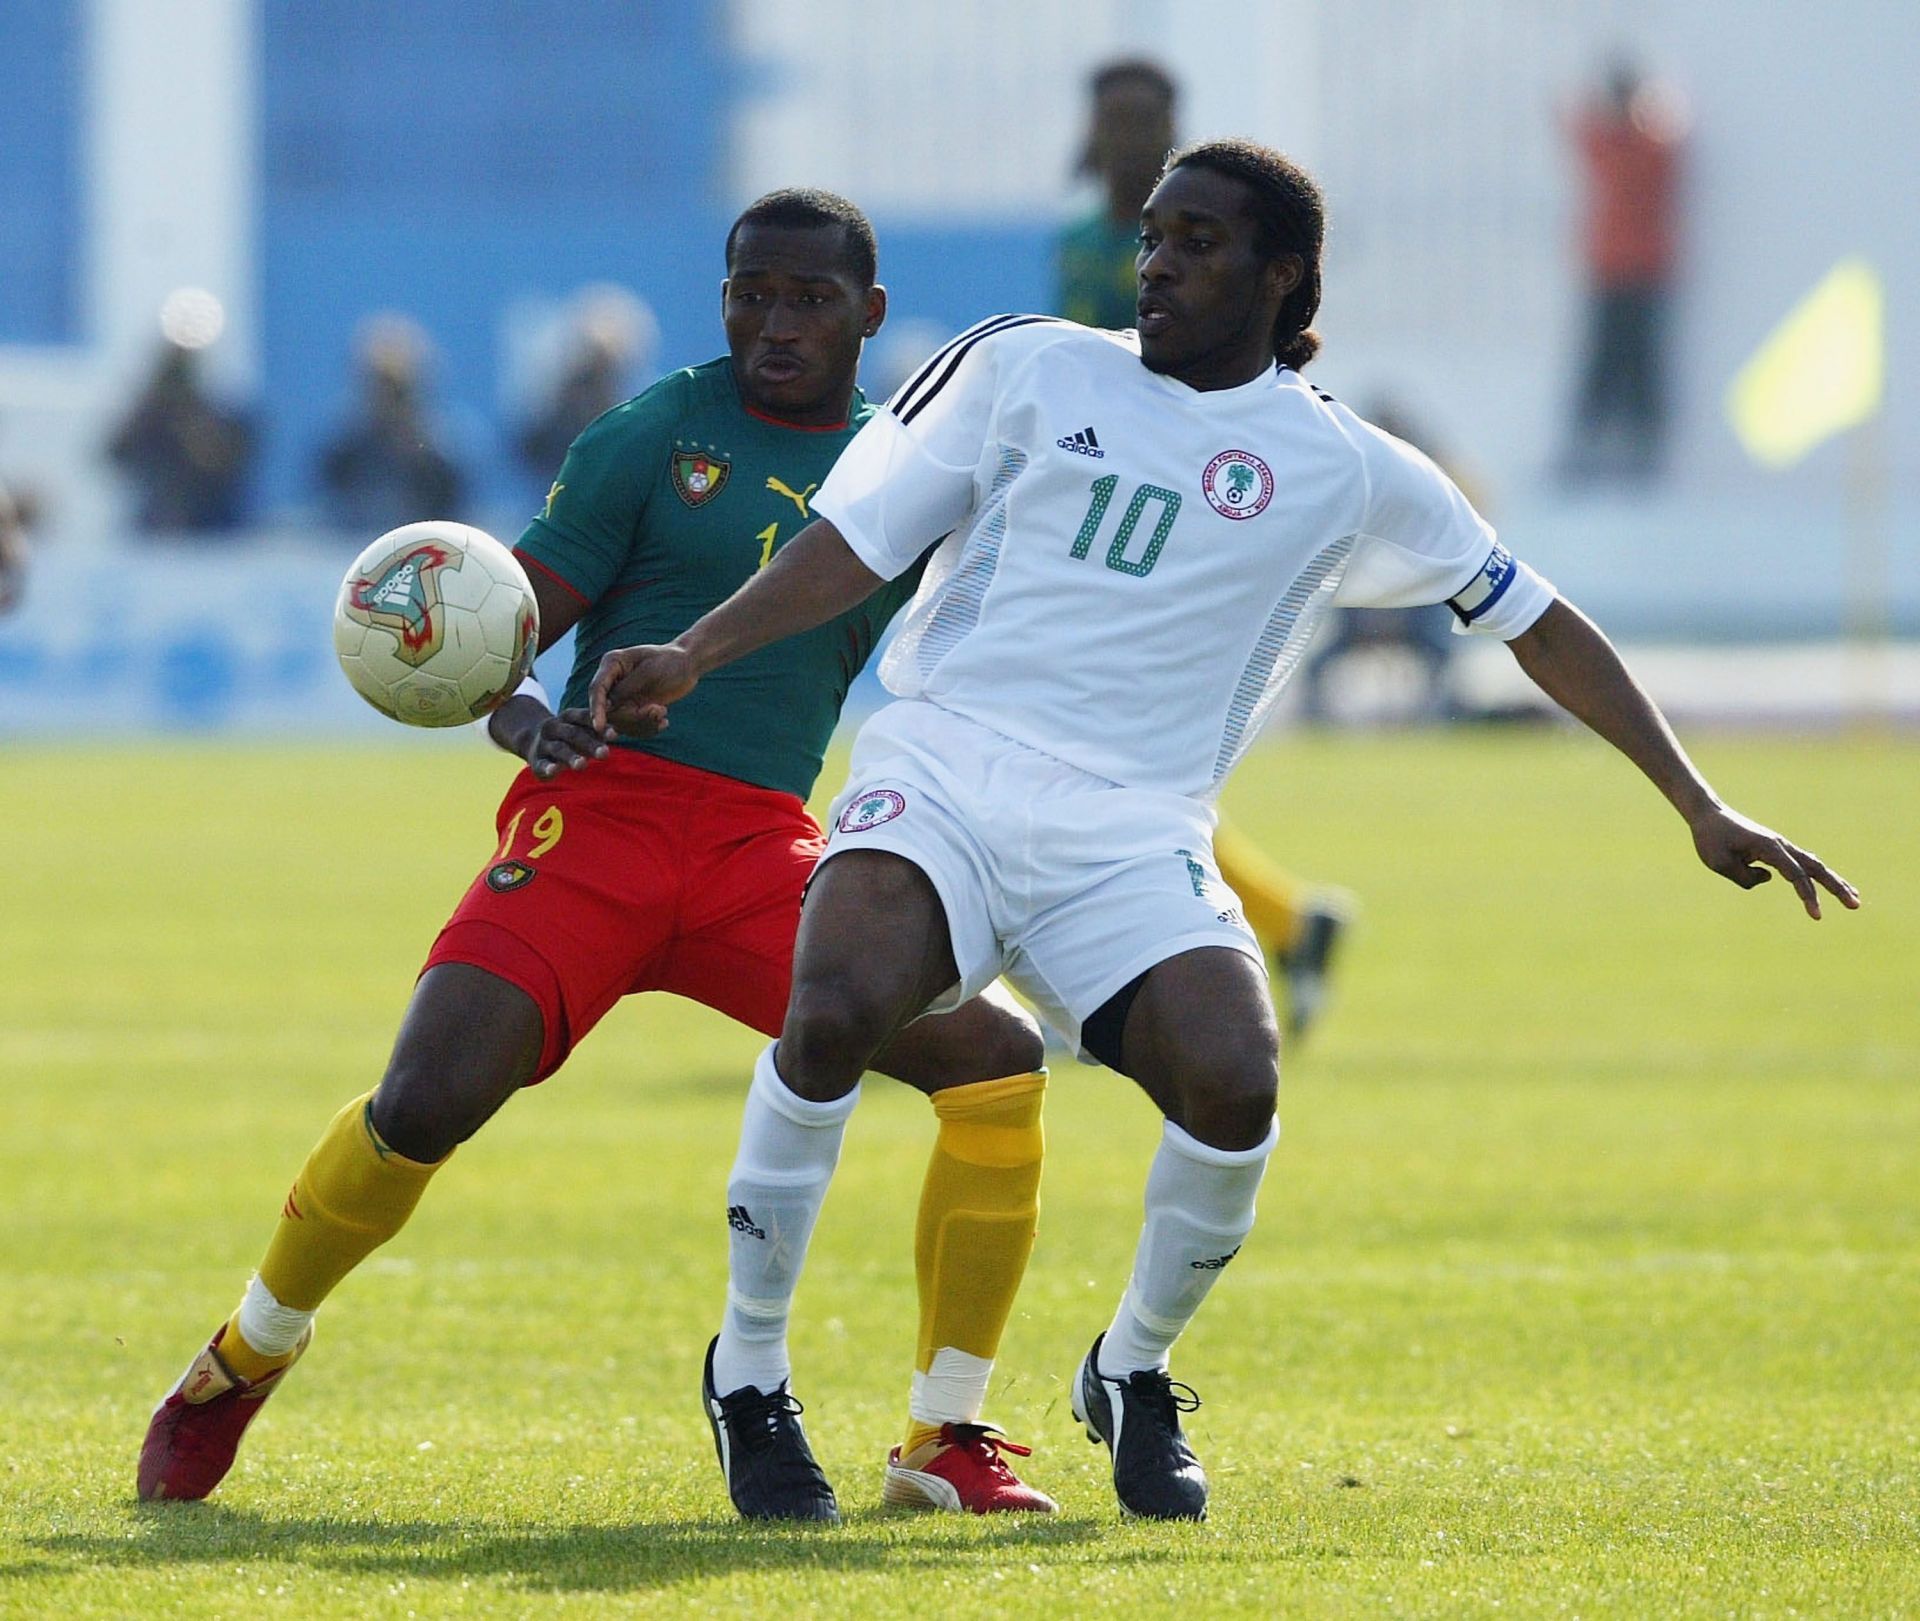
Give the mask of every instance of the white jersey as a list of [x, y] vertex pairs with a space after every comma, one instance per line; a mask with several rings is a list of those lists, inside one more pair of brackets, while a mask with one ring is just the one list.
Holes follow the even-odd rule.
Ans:
[[1211, 798], [1252, 739], [1330, 605], [1397, 607], [1450, 602], [1465, 627], [1510, 638], [1529, 628], [1552, 600], [1552, 588], [1508, 554], [1452, 482], [1418, 451], [1363, 421], [1290, 369], [1275, 369], [1240, 387], [1203, 393], [1143, 366], [1135, 333], [1100, 332], [1046, 316], [1003, 316], [976, 326], [943, 349], [854, 437], [812, 502], [866, 566], [889, 579], [941, 542], [880, 673], [896, 696], [925, 699], [1100, 778], [1123, 785]]

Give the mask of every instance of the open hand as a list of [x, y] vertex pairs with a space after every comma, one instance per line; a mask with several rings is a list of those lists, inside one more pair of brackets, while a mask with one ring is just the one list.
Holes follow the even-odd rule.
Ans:
[[1691, 825], [1696, 850], [1705, 865], [1746, 890], [1770, 881], [1774, 869], [1793, 886], [1810, 918], [1821, 918], [1820, 900], [1816, 885], [1829, 891], [1849, 909], [1858, 909], [1861, 900], [1854, 886], [1829, 868], [1812, 853], [1798, 847], [1774, 831], [1726, 807], [1719, 805], [1701, 814]]
[[589, 692], [590, 722], [597, 730], [613, 729], [624, 735], [650, 736], [667, 726], [666, 706], [691, 692], [699, 677], [689, 654], [676, 644], [637, 646], [615, 649], [602, 657]]
[[607, 758], [613, 732], [595, 730], [589, 710], [582, 708], [570, 708], [546, 716], [537, 726], [521, 752], [533, 774], [540, 779], [550, 779], [564, 770], [583, 770], [594, 760]]

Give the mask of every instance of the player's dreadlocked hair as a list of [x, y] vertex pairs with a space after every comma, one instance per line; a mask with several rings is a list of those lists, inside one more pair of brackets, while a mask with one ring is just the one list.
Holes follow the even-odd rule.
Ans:
[[1322, 276], [1321, 264], [1325, 229], [1324, 200], [1318, 186], [1306, 172], [1275, 150], [1246, 138], [1227, 138], [1192, 144], [1170, 154], [1164, 174], [1182, 167], [1199, 167], [1242, 182], [1251, 191], [1258, 249], [1268, 260], [1292, 253], [1303, 261], [1302, 279], [1284, 301], [1276, 321], [1273, 337], [1278, 364], [1298, 369], [1308, 363], [1320, 349], [1319, 336], [1310, 329], [1321, 300]]
[[859, 207], [846, 198], [819, 188], [786, 188], [763, 195], [744, 210], [730, 228], [725, 247], [727, 264], [731, 271], [736, 240], [742, 228], [750, 224], [789, 228], [841, 227], [843, 235], [843, 267], [856, 278], [862, 288], [872, 288], [877, 276], [877, 245], [872, 225]]

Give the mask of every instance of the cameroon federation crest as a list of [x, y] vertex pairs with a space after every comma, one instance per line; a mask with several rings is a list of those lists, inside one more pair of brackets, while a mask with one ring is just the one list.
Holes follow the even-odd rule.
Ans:
[[489, 888], [497, 893], [509, 893], [531, 882], [537, 874], [537, 870], [526, 863], [516, 860], [505, 860], [495, 864], [486, 873], [485, 880]]
[[689, 507], [699, 507], [716, 497], [724, 487], [730, 474], [730, 462], [711, 453], [691, 451], [676, 451], [671, 458], [671, 476], [676, 493]]
[[443, 569], [460, 569], [462, 554], [432, 542], [412, 544], [392, 554], [348, 586], [344, 611], [355, 620], [393, 632], [397, 640], [394, 656], [416, 668], [434, 656], [441, 648], [446, 632], [439, 575]]
[[1247, 451], [1235, 449], [1222, 452], [1209, 462], [1201, 478], [1203, 493], [1213, 509], [1224, 517], [1237, 520], [1251, 518], [1264, 510], [1271, 500], [1275, 486], [1271, 470], [1261, 458]]

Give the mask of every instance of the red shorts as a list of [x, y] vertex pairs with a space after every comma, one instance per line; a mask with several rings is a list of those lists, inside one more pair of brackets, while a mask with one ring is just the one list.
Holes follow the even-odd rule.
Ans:
[[777, 1035], [787, 1003], [803, 891], [825, 841], [800, 799], [631, 749], [615, 748], [609, 758], [544, 781], [524, 770], [515, 778], [497, 814], [498, 847], [437, 939], [425, 964], [463, 963], [484, 969], [523, 989], [541, 1009], [546, 1031], [535, 1082], [557, 1069], [571, 1049], [618, 1000], [629, 993], [659, 989], [692, 998], [768, 1035]]

